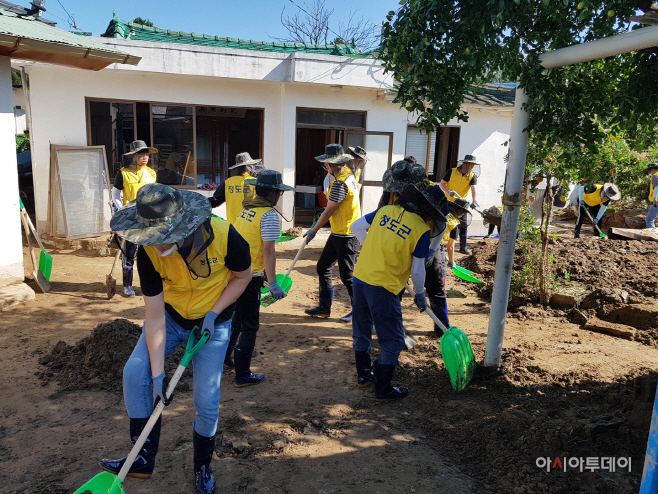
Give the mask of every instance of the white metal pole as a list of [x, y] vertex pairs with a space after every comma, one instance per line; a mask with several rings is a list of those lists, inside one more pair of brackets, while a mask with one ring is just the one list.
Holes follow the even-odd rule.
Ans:
[[529, 121], [529, 115], [522, 105], [528, 101], [528, 97], [523, 90], [517, 84], [514, 112], [511, 131], [509, 153], [504, 189], [502, 221], [497, 256], [484, 365], [491, 367], [498, 367], [500, 363], [514, 258], [514, 254], [522, 197], [528, 140], [528, 134], [525, 130]]
[[597, 40], [559, 49], [539, 55], [542, 68], [550, 69], [608, 57], [652, 47], [658, 46], [658, 26], [651, 26]]

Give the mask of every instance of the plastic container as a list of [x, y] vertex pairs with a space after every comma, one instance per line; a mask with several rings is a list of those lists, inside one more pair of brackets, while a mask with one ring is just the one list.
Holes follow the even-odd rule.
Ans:
[[307, 209], [311, 209], [315, 208], [316, 204], [316, 194], [302, 193], [296, 192], [296, 206], [300, 208]]

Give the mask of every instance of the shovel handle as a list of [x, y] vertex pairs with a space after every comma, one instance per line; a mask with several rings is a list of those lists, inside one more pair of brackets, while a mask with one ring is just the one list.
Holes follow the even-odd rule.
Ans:
[[286, 275], [288, 278], [295, 265], [302, 253], [304, 249], [308, 242], [309, 241], [306, 237], [303, 242], [287, 272]]
[[198, 332], [200, 328], [197, 326], [195, 326], [190, 335], [187, 342], [185, 352], [183, 357], [181, 360], [180, 365], [184, 367], [184, 368], [188, 366], [191, 360], [196, 353], [203, 347], [210, 337], [210, 333], [208, 330], [204, 330], [198, 342], [195, 345], [195, 340], [197, 336]]
[[598, 226], [598, 225], [594, 223], [594, 220], [591, 214], [583, 202], [582, 206], [583, 208], [586, 212], [590, 220], [594, 225], [594, 226], [599, 233], [600, 237], [601, 236], [605, 235]]
[[[449, 330], [445, 326], [438, 318], [433, 312], [428, 305], [425, 309], [425, 311], [428, 315], [433, 321], [444, 333]], [[409, 294], [413, 297], [416, 295], [414, 291], [411, 286], [407, 282], [406, 288]]]

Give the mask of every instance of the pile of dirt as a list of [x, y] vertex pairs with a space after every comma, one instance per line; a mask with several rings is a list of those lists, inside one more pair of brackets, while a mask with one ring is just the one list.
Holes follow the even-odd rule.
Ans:
[[[598, 382], [590, 374], [579, 372], [560, 373], [543, 368], [533, 360], [531, 348], [512, 347], [503, 352], [501, 373], [490, 373], [479, 367], [469, 386], [458, 394], [451, 389], [442, 362], [436, 363], [436, 353], [431, 346], [424, 345], [414, 350], [414, 363], [401, 366], [396, 380], [414, 390], [433, 390], [433, 395], [411, 392], [406, 400], [414, 422], [422, 425], [428, 435], [438, 442], [468, 474], [490, 489], [482, 492], [557, 493], [588, 492], [625, 493], [638, 491], [648, 435], [658, 374], [646, 368], [612, 382]], [[600, 469], [589, 471], [575, 468], [538, 468], [538, 458], [547, 458], [551, 467], [558, 457], [563, 464], [565, 458], [631, 458], [632, 472], [618, 467], [615, 473]], [[476, 361], [483, 361], [483, 355], [476, 354]]]
[[292, 236], [299, 237], [303, 234], [303, 230], [302, 227], [292, 227], [282, 233], [282, 236]]
[[[130, 356], [142, 332], [141, 327], [125, 319], [116, 319], [112, 322], [99, 324], [90, 335], [72, 346], [61, 341], [56, 344], [50, 353], [40, 358], [38, 362], [49, 370], [35, 372], [44, 385], [53, 379], [60, 384], [60, 391], [87, 390], [98, 390], [118, 392], [122, 391], [122, 379], [123, 367]], [[180, 348], [170, 354], [165, 366], [168, 375], [172, 374], [184, 351]], [[191, 372], [183, 376], [189, 378]], [[189, 382], [184, 385], [189, 388]]]

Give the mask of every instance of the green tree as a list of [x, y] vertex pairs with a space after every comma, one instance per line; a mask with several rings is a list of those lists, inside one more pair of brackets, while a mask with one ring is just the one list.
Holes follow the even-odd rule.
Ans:
[[149, 20], [142, 19], [141, 17], [138, 17], [133, 20], [134, 25], [135, 24], [138, 24], [150, 27], [154, 27], [153, 23]]

